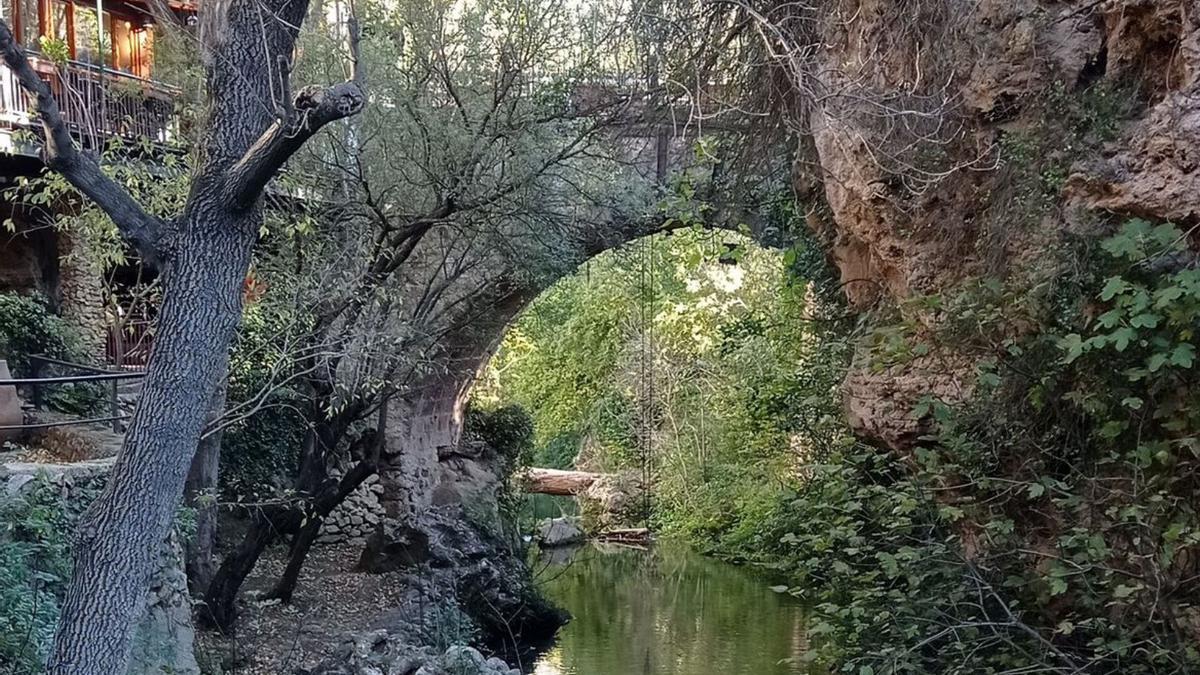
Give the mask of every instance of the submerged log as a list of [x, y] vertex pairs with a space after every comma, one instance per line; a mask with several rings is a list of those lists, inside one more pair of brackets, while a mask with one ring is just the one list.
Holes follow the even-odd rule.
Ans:
[[613, 529], [607, 530], [595, 535], [595, 539], [602, 542], [608, 543], [628, 545], [643, 545], [649, 543], [652, 538], [651, 531], [647, 528], [623, 528], [621, 529]]
[[524, 491], [528, 493], [543, 494], [562, 496], [575, 496], [585, 493], [596, 481], [608, 476], [609, 474], [539, 468], [528, 468], [520, 475], [519, 481]]

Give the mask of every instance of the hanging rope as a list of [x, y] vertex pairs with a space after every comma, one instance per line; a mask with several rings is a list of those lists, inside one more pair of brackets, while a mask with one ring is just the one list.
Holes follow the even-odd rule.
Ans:
[[644, 501], [643, 508], [644, 526], [649, 530], [651, 521], [653, 480], [654, 396], [654, 344], [653, 321], [654, 308], [653, 271], [653, 249], [650, 237], [643, 237], [639, 243], [639, 320], [640, 328], [638, 397], [639, 401], [638, 437], [641, 468], [641, 487]]

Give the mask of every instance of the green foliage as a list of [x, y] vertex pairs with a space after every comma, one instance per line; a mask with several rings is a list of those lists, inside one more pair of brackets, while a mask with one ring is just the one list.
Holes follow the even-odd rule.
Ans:
[[[29, 359], [30, 355], [38, 355], [85, 364], [92, 360], [81, 348], [79, 335], [72, 326], [51, 311], [43, 297], [10, 292], [0, 294], [0, 358], [5, 358], [15, 378], [33, 376]], [[87, 414], [95, 410], [106, 398], [104, 386], [95, 384], [69, 384], [46, 387], [43, 392], [46, 404], [55, 410], [75, 414]]]
[[39, 354], [61, 359], [68, 359], [79, 356], [79, 339], [67, 323], [51, 311], [46, 300], [39, 296], [9, 292], [0, 294], [0, 353], [8, 362], [10, 369], [19, 377], [31, 374], [29, 356]]
[[0, 499], [0, 661], [12, 675], [32, 675], [39, 672], [55, 628], [59, 606], [58, 601], [70, 572], [67, 536], [70, 529], [56, 490], [39, 480], [37, 484], [25, 487], [22, 495]]
[[734, 550], [787, 576], [789, 592], [811, 604], [814, 615], [807, 632], [814, 642], [805, 659], [828, 664], [845, 673], [1009, 673], [1041, 664], [1045, 648], [1021, 630], [1019, 607], [1002, 600], [981, 576], [958, 556], [962, 544], [947, 533], [958, 512], [934, 500], [930, 491], [903, 464], [881, 452], [859, 445], [831, 455], [826, 463], [815, 466], [803, 484], [784, 494], [755, 534]]
[[[1037, 638], [1029, 643], [955, 631], [956, 641], [937, 650], [946, 659], [940, 669], [917, 672], [987, 672], [1016, 667], [1066, 667], [1088, 672], [1189, 673], [1200, 667], [1200, 654], [1188, 638], [1187, 617], [1194, 613], [1200, 528], [1195, 505], [1198, 419], [1195, 413], [1200, 384], [1195, 371], [1196, 331], [1200, 318], [1200, 277], [1185, 263], [1187, 236], [1172, 225], [1132, 220], [1099, 247], [1104, 251], [1078, 279], [1056, 278], [1026, 289], [987, 280], [951, 298], [918, 299], [925, 318], [887, 333], [907, 349], [974, 357], [977, 377], [971, 400], [951, 406], [929, 397], [918, 404], [913, 416], [926, 420], [931, 431], [916, 454], [913, 480], [935, 493], [944, 531], [957, 533], [946, 550], [971, 561], [956, 563], [977, 593], [984, 588], [999, 603], [989, 608], [987, 623], [1001, 622]], [[982, 622], [943, 607], [942, 628]], [[908, 644], [927, 639], [928, 632], [917, 631]], [[1061, 286], [1086, 291], [1064, 293]], [[935, 549], [921, 559], [942, 555]], [[951, 586], [941, 595], [955, 597]]]
[[490, 367], [477, 398], [517, 401], [532, 413], [536, 430], [532, 462], [538, 466], [638, 473], [642, 470], [642, 438], [652, 438], [648, 458], [654, 478], [653, 510], [658, 526], [708, 543], [745, 538], [791, 480], [796, 464], [820, 458], [845, 441], [835, 394], [848, 357], [849, 342], [838, 334], [846, 329], [815, 289], [795, 272], [808, 255], [797, 248], [785, 253], [763, 249], [732, 233], [717, 234], [699, 227], [637, 242], [591, 261], [584, 270], [552, 287], [517, 321]]
[[511, 463], [530, 456], [533, 446], [533, 438], [534, 432], [533, 421], [529, 414], [519, 405], [507, 405], [491, 408], [473, 405], [468, 408], [465, 418], [463, 434], [465, 439], [483, 442], [505, 461]]
[[224, 432], [221, 448], [220, 491], [223, 499], [230, 501], [261, 499], [276, 495], [282, 483], [288, 485], [296, 467], [308, 422], [305, 416], [309, 408], [303, 395], [290, 384], [296, 364], [285, 347], [290, 319], [273, 314], [253, 305], [244, 314], [240, 333], [231, 355], [226, 408], [243, 412]]

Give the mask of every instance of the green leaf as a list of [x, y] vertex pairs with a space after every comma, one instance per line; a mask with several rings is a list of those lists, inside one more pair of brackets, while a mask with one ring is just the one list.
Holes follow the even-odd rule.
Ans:
[[1059, 346], [1066, 354], [1063, 361], [1067, 364], [1072, 363], [1082, 355], [1084, 351], [1082, 336], [1076, 333], [1072, 333], [1065, 336], [1059, 340]]
[[1119, 352], [1123, 352], [1129, 345], [1132, 340], [1136, 339], [1136, 332], [1130, 327], [1122, 327], [1110, 334], [1109, 337], [1115, 349]]
[[1113, 596], [1118, 599], [1128, 598], [1140, 589], [1136, 586], [1131, 586], [1122, 584], [1117, 586], [1113, 591]]
[[1157, 314], [1143, 313], [1134, 317], [1130, 320], [1130, 324], [1134, 327], [1141, 328], [1154, 328], [1158, 325], [1160, 318]]
[[1172, 352], [1170, 358], [1170, 362], [1174, 365], [1184, 368], [1191, 368], [1195, 360], [1195, 349], [1190, 343], [1182, 343], [1177, 345]]
[[1168, 355], [1160, 353], [1155, 353], [1147, 360], [1147, 369], [1152, 373], [1158, 372], [1167, 362], [1168, 358]]
[[1123, 292], [1129, 288], [1129, 284], [1122, 278], [1118, 276], [1114, 276], [1107, 279], [1105, 284], [1100, 293], [1100, 299], [1106, 301], [1110, 301], [1117, 295]]

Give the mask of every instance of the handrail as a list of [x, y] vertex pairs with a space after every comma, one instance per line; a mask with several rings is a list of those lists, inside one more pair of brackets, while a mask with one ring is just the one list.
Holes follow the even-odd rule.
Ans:
[[[77, 370], [99, 374], [125, 374], [130, 371], [113, 370], [96, 367], [53, 358], [40, 354], [29, 356], [30, 360], [54, 365], [58, 365], [73, 368]], [[139, 377], [143, 373], [138, 373]]]
[[0, 379], [0, 386], [29, 386], [33, 387], [34, 409], [41, 409], [41, 387], [46, 385], [97, 382], [110, 382], [109, 399], [110, 413], [109, 417], [62, 421], [12, 426], [0, 426], [0, 430], [22, 430], [101, 422], [111, 422], [114, 433], [121, 433], [120, 422], [131, 417], [120, 412], [117, 384], [119, 380], [138, 379], [145, 377], [145, 372], [133, 371], [113, 371], [53, 358], [42, 354], [29, 356], [29, 361], [33, 364], [35, 373], [40, 371], [43, 365], [57, 365], [90, 373], [83, 375], [70, 375], [51, 377], [14, 378]]
[[122, 80], [135, 82], [170, 95], [178, 95], [182, 93], [182, 89], [170, 84], [161, 81], [143, 77], [111, 66], [103, 66], [88, 62], [69, 59], [61, 65], [55, 62], [40, 57], [41, 60], [56, 66], [86, 72], [90, 74], [107, 77], [116, 80]]
[[113, 422], [130, 419], [131, 415], [122, 415], [72, 420], [65, 420], [53, 422], [39, 423], [24, 425], [6, 425], [0, 426], [0, 431], [10, 431], [49, 428], [64, 426], [90, 424], [106, 422]]
[[144, 377], [145, 372], [131, 372], [129, 373], [106, 373], [72, 376], [65, 376], [41, 378], [22, 378], [0, 379], [0, 386], [28, 386], [81, 383], [118, 380]]

